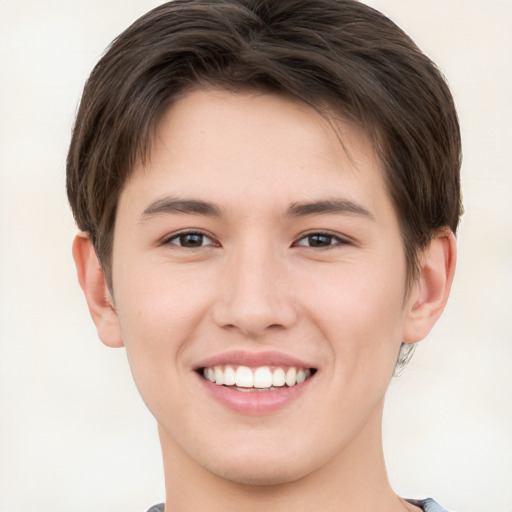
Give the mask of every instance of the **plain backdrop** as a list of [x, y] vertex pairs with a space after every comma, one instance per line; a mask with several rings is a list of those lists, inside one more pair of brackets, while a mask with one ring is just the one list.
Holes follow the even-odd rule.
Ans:
[[[155, 424], [135, 390], [123, 350], [106, 349], [98, 340], [76, 280], [70, 249], [75, 228], [64, 192], [65, 158], [75, 111], [88, 73], [110, 41], [136, 18], [161, 2], [148, 0], [74, 0], [68, 1], [4, 0], [0, 2], [0, 511], [77, 512], [144, 512], [147, 507], [164, 499], [162, 468]], [[459, 262], [451, 300], [439, 324], [420, 346], [408, 370], [390, 386], [384, 429], [385, 446], [391, 480], [397, 492], [406, 497], [433, 496], [446, 507], [457, 512], [512, 512], [512, 198], [511, 146], [512, 142], [512, 0], [376, 0], [369, 2], [395, 20], [442, 69], [451, 85], [460, 115], [464, 143], [463, 187], [466, 210], [458, 236]]]

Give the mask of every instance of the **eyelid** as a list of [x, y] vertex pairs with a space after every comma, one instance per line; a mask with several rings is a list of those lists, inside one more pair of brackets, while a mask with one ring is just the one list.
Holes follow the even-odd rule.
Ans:
[[[211, 243], [199, 247], [211, 246], [218, 247], [221, 245], [212, 234], [202, 229], [196, 228], [187, 228], [169, 234], [162, 238], [158, 245], [173, 245], [181, 249], [180, 245], [171, 243], [173, 240], [181, 236], [191, 234], [196, 234], [201, 235], [209, 239]], [[339, 233], [327, 230], [311, 230], [300, 234], [292, 244], [292, 246], [307, 247], [306, 245], [299, 245], [298, 242], [310, 236], [317, 235], [322, 235], [331, 237], [335, 239], [337, 243], [324, 247], [324, 249], [344, 245], [354, 244], [354, 241], [350, 239], [350, 238]], [[191, 248], [182, 247], [186, 250]]]
[[191, 248], [181, 246], [177, 244], [172, 243], [173, 240], [179, 237], [184, 235], [188, 235], [192, 234], [201, 235], [209, 239], [212, 243], [207, 244], [195, 248], [206, 247], [219, 247], [220, 244], [213, 235], [204, 230], [196, 228], [187, 228], [169, 234], [162, 238], [158, 245], [172, 245], [176, 247], [190, 250]]
[[311, 236], [318, 235], [328, 236], [336, 239], [337, 243], [328, 246], [316, 248], [314, 249], [327, 249], [335, 247], [341, 245], [349, 245], [354, 244], [354, 241], [350, 239], [350, 238], [339, 233], [327, 230], [310, 230], [310, 231], [303, 233], [293, 242], [292, 246], [308, 247], [297, 243], [306, 238]]

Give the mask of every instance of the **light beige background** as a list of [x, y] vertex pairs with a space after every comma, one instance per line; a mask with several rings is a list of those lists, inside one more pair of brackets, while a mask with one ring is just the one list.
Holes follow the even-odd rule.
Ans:
[[[68, 1], [0, 0], [0, 511], [79, 512], [140, 512], [164, 498], [162, 471], [155, 424], [135, 391], [123, 351], [104, 348], [97, 338], [76, 280], [69, 247], [75, 230], [64, 192], [64, 163], [73, 117], [85, 79], [105, 47], [129, 22], [161, 2], [148, 0], [76, 0]], [[459, 263], [451, 301], [442, 319], [429, 338], [421, 344], [407, 373], [391, 385], [385, 422], [385, 441], [390, 475], [397, 492], [410, 497], [435, 496], [444, 506], [459, 512], [512, 512], [512, 197], [511, 147], [512, 123], [512, 0], [374, 0], [370, 4], [382, 10], [402, 26], [441, 67], [450, 82], [459, 110], [464, 142], [463, 186], [466, 210], [459, 237]]]

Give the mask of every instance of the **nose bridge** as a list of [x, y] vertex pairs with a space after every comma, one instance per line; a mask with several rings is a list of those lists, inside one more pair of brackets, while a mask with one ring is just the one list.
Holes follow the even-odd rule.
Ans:
[[217, 312], [217, 321], [218, 325], [233, 327], [238, 329], [247, 335], [259, 336], [265, 333], [269, 328], [288, 327], [294, 320], [293, 306], [287, 297], [284, 284], [285, 274], [282, 262], [273, 243], [262, 235], [245, 240], [234, 250], [226, 260], [225, 276], [223, 280]]

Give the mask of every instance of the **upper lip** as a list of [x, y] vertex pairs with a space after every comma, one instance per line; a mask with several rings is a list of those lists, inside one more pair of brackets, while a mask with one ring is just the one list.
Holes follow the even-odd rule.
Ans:
[[221, 353], [204, 359], [195, 369], [232, 364], [230, 365], [235, 365], [252, 367], [271, 366], [292, 366], [300, 368], [315, 368], [310, 363], [290, 355], [276, 351], [269, 351], [255, 352], [235, 350]]

